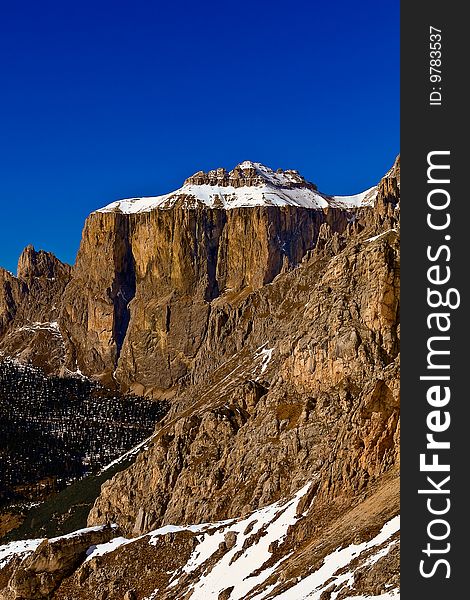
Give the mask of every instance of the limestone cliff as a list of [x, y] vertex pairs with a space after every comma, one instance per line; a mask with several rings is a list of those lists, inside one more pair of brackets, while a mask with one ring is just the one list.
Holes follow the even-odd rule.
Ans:
[[293, 271], [279, 276], [273, 283], [225, 305], [219, 302], [208, 318], [207, 336], [196, 357], [194, 383], [175, 399], [168, 421], [155, 437], [150, 449], [139, 457], [134, 467], [118, 475], [106, 485], [90, 516], [90, 525], [104, 521], [117, 522], [125, 532], [138, 534], [164, 524], [201, 522], [233, 517], [288, 495], [311, 478], [319, 481], [319, 497], [328, 502], [356, 493], [398, 463], [398, 334], [399, 273], [397, 233], [392, 230], [374, 241], [370, 231], [348, 241], [339, 253], [333, 252], [334, 239]]
[[17, 277], [0, 267], [0, 351], [24, 362], [31, 362], [44, 368], [47, 373], [60, 373], [64, 362], [64, 343], [59, 331], [58, 321], [61, 310], [62, 296], [71, 276], [71, 267], [59, 261], [53, 254], [41, 250], [37, 252], [32, 246], [28, 246], [19, 257]]
[[87, 221], [72, 279], [65, 293], [60, 321], [61, 327], [67, 333], [74, 356], [82, 372], [109, 380], [112, 373], [123, 388], [149, 392], [155, 395], [179, 384], [190, 371], [192, 362], [204, 339], [212, 302], [219, 297], [257, 289], [270, 282], [281, 272], [296, 266], [309, 249], [314, 247], [322, 225], [330, 222], [333, 230], [343, 231], [347, 225], [347, 215], [337, 209], [323, 212], [294, 207], [260, 207], [225, 210], [201, 208], [190, 210], [176, 208], [135, 215], [95, 212]]
[[[51, 372], [82, 372], [109, 385], [156, 397], [173, 395], [194, 376], [194, 361], [205, 340], [210, 314], [217, 304], [241, 294], [246, 295], [271, 282], [276, 276], [293, 268], [321, 241], [350, 228], [364, 227], [363, 221], [374, 212], [372, 206], [394, 190], [372, 188], [351, 203], [345, 198], [326, 196], [294, 170], [274, 172], [260, 164], [246, 161], [229, 173], [222, 169], [196, 174], [188, 179], [180, 190], [162, 197], [117, 202], [91, 214], [86, 221], [76, 262], [72, 269], [45, 252], [27, 248], [20, 259], [17, 279], [2, 271], [3, 290], [0, 294], [0, 348], [22, 360], [29, 360]], [[18, 338], [18, 331], [30, 330], [33, 323], [55, 323], [53, 332], [56, 350], [52, 359], [25, 350], [24, 333]]]

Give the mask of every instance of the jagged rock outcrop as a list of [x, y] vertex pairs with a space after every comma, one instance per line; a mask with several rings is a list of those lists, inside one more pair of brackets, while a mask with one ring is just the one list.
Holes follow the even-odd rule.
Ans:
[[58, 325], [63, 293], [71, 278], [71, 267], [63, 263], [52, 254], [42, 250], [36, 251], [32, 246], [28, 246], [19, 257], [17, 277], [0, 268], [0, 351], [7, 355], [44, 368], [46, 372], [60, 373], [64, 365], [64, 344]]
[[34, 322], [49, 322], [57, 320], [60, 310], [60, 303], [61, 295], [70, 279], [71, 267], [61, 262], [52, 254], [43, 250], [37, 251], [31, 246], [27, 246], [21, 255], [18, 262], [17, 277], [0, 267], [0, 336], [4, 335], [15, 323]]
[[60, 538], [42, 541], [32, 553], [22, 560], [16, 559], [13, 564], [8, 565], [11, 573], [7, 586], [0, 593], [0, 600], [38, 600], [50, 598], [55, 589], [59, 586], [62, 580], [72, 574], [86, 558], [86, 554], [90, 547], [105, 543], [117, 535], [116, 529], [108, 526], [79, 532]]
[[50, 281], [60, 280], [65, 281], [70, 275], [70, 267], [57, 259], [52, 253], [42, 250], [36, 251], [32, 245], [28, 245], [19, 258], [17, 270], [17, 276], [19, 279], [30, 280], [36, 278], [40, 279], [45, 278]]
[[[184, 185], [204, 185], [226, 187], [231, 186], [237, 188], [245, 186], [255, 186], [264, 184], [266, 173], [260, 170], [260, 166], [250, 161], [246, 161], [236, 166], [233, 170], [228, 172], [223, 168], [214, 169], [206, 173], [203, 171], [199, 171], [185, 180]], [[270, 173], [271, 178], [280, 182], [289, 189], [306, 189], [317, 190], [317, 185], [307, 181], [297, 170], [287, 170], [279, 169], [274, 173]]]

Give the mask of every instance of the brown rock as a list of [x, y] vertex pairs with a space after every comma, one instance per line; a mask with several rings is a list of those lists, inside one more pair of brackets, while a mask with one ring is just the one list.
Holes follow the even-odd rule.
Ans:
[[173, 409], [151, 447], [127, 471], [120, 473], [104, 487], [89, 517], [90, 524], [111, 520], [133, 535], [148, 531], [134, 506], [145, 513], [153, 528], [161, 524], [202, 522], [234, 517], [289, 495], [309, 479], [318, 483], [317, 504], [330, 502], [342, 496], [351, 498], [398, 465], [399, 400], [398, 395], [398, 355], [399, 245], [395, 231], [370, 241], [377, 233], [375, 215], [367, 229], [328, 240], [296, 269], [277, 276], [274, 281], [240, 298], [220, 297], [213, 301], [207, 324], [207, 332], [194, 357], [191, 374], [193, 383], [173, 399]]
[[85, 531], [53, 540], [44, 540], [34, 552], [20, 563], [9, 580], [6, 597], [21, 600], [38, 600], [42, 598], [49, 598], [52, 592], [60, 585], [61, 581], [72, 573], [86, 557], [86, 552], [90, 546], [106, 542], [116, 535], [116, 530], [109, 527], [105, 527], [97, 531]]
[[237, 538], [237, 534], [235, 532], [231, 531], [225, 534], [224, 539], [226, 546], [227, 549], [229, 550], [235, 546]]
[[18, 359], [44, 368], [46, 372], [60, 373], [65, 364], [65, 352], [64, 339], [58, 325], [63, 293], [70, 279], [71, 268], [47, 252], [34, 250], [33, 246], [27, 246], [19, 260], [17, 277], [0, 268], [0, 352]]

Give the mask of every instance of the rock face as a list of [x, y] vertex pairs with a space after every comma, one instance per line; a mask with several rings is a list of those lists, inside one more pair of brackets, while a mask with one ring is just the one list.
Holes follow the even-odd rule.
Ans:
[[[192, 208], [176, 203], [169, 208], [126, 212], [116, 207], [92, 214], [86, 224], [78, 257], [61, 303], [59, 326], [64, 344], [64, 365], [138, 393], [171, 397], [171, 409], [133, 465], [106, 482], [89, 516], [90, 527], [115, 522], [128, 540], [80, 565], [56, 587], [52, 598], [72, 600], [99, 598], [214, 598], [270, 600], [290, 591], [286, 598], [304, 598], [315, 588], [322, 599], [379, 594], [398, 587], [399, 433], [399, 159], [373, 192], [374, 206], [335, 198], [328, 207], [311, 209], [300, 206], [250, 206], [224, 210], [196, 203]], [[196, 174], [186, 185], [235, 187], [234, 174], [221, 170]], [[309, 583], [333, 554], [344, 557], [343, 567], [329, 573], [316, 587]], [[260, 169], [243, 166], [243, 188], [259, 184]], [[283, 172], [297, 191], [306, 188], [297, 173]]]
[[256, 207], [230, 210], [206, 209], [185, 210], [181, 208], [134, 215], [98, 212], [91, 215], [86, 224], [72, 279], [64, 295], [60, 326], [67, 333], [72, 353], [69, 359], [69, 369], [76, 360], [82, 372], [108, 380], [112, 373], [123, 388], [149, 392], [155, 395], [170, 390], [182, 382], [191, 370], [192, 362], [204, 339], [212, 303], [221, 296], [255, 290], [272, 281], [279, 273], [297, 265], [308, 250], [314, 247], [322, 225], [331, 222], [331, 227], [340, 231], [347, 227], [347, 216], [336, 208], [325, 212], [293, 207]]
[[1, 334], [3, 335], [14, 322], [23, 323], [27, 321], [35, 322], [52, 322], [58, 318], [61, 306], [61, 296], [70, 279], [71, 273], [71, 268], [57, 259], [50, 253], [43, 251], [36, 251], [32, 246], [28, 246], [23, 252], [19, 259], [17, 277], [0, 268], [0, 281], [1, 285], [0, 300], [0, 312]]
[[338, 254], [331, 250], [334, 239], [295, 270], [231, 305], [220, 305], [209, 316], [207, 337], [195, 360], [194, 386], [189, 386], [174, 404], [173, 416], [157, 435], [151, 448], [138, 459], [134, 467], [116, 476], [105, 487], [90, 516], [90, 525], [107, 520], [118, 523], [129, 534], [143, 533], [162, 524], [204, 522], [233, 517], [283, 497], [299, 488], [307, 477], [318, 479], [320, 496], [327, 503], [355, 493], [395, 465], [398, 458], [398, 340], [397, 323], [399, 290], [398, 249], [397, 234], [392, 230], [376, 240], [366, 241], [368, 233], [349, 242]]
[[28, 556], [20, 562], [14, 570], [6, 589], [0, 592], [0, 597], [4, 600], [37, 600], [49, 598], [64, 578], [68, 577], [86, 559], [86, 552], [91, 546], [107, 542], [116, 535], [116, 530], [110, 527], [104, 527], [88, 530], [52, 540], [45, 540]]
[[[23, 361], [32, 360], [35, 365], [55, 373], [80, 371], [109, 385], [156, 397], [174, 395], [191, 378], [194, 360], [205, 339], [208, 320], [216, 301], [247, 294], [271, 282], [276, 276], [297, 266], [305, 255], [317, 246], [318, 241], [342, 232], [373, 209], [322, 195], [295, 170], [273, 172], [262, 165], [246, 161], [229, 173], [222, 169], [196, 174], [160, 208], [123, 212], [117, 205], [92, 213], [86, 222], [76, 263], [72, 269], [48, 253], [28, 247], [20, 258], [17, 278], [2, 270], [3, 289], [0, 293], [0, 350]], [[216, 189], [234, 189], [235, 204], [227, 210], [203, 203]], [[46, 349], [49, 344], [55, 348], [50, 357], [43, 350], [36, 356], [32, 347]], [[33, 336], [34, 344], [29, 342], [32, 330], [42, 332]], [[192, 194], [193, 201], [189, 209], [186, 200]]]

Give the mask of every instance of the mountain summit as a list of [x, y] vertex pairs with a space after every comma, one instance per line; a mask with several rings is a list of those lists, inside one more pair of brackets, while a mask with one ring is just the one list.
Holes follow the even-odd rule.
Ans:
[[207, 172], [199, 171], [185, 181], [182, 187], [177, 190], [161, 196], [124, 199], [113, 202], [97, 212], [121, 212], [125, 214], [147, 212], [157, 208], [168, 209], [178, 205], [184, 208], [195, 208], [202, 205], [211, 208], [221, 208], [226, 209], [256, 206], [294, 206], [315, 209], [321, 209], [329, 207], [354, 208], [373, 205], [378, 189], [374, 187], [354, 196], [329, 196], [318, 191], [317, 186], [307, 180], [296, 170], [284, 170], [280, 169], [276, 171], [258, 162], [244, 161], [228, 172], [222, 167]]

